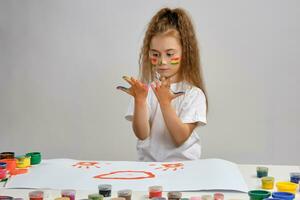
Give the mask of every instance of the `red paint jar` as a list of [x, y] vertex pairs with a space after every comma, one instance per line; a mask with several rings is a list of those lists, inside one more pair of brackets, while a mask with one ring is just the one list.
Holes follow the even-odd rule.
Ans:
[[43, 200], [44, 194], [44, 192], [42, 191], [33, 191], [29, 193], [29, 199], [32, 200]]
[[162, 197], [162, 186], [150, 186], [149, 189], [149, 198], [158, 197]]

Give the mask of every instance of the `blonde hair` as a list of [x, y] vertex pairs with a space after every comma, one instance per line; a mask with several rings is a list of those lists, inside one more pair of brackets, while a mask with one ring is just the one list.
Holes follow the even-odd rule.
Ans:
[[177, 38], [180, 42], [182, 47], [182, 51], [181, 66], [179, 72], [180, 78], [195, 86], [199, 88], [204, 92], [205, 96], [207, 96], [204, 82], [203, 77], [202, 67], [200, 63], [200, 58], [197, 40], [192, 22], [186, 11], [180, 8], [173, 9], [167, 8], [163, 8], [156, 13], [152, 18], [150, 22], [146, 31], [143, 43], [141, 50], [139, 59], [140, 73], [140, 78], [142, 82], [149, 83], [153, 81], [155, 76], [149, 58], [150, 42], [153, 37], [159, 34], [164, 34], [171, 35]]

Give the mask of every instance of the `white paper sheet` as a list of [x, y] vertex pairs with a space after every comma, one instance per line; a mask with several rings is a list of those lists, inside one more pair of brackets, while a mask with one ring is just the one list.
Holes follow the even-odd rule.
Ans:
[[[249, 190], [236, 164], [231, 162], [219, 159], [204, 159], [195, 161], [169, 162], [164, 163], [160, 162], [141, 162], [119, 161], [81, 161], [69, 159], [51, 159], [45, 160], [39, 165], [33, 166], [29, 169], [29, 173], [23, 175], [19, 175], [11, 178], [6, 185], [6, 188], [41, 188], [58, 189], [97, 190], [99, 184], [111, 184], [114, 191], [124, 189], [130, 189], [134, 191], [147, 191], [149, 186], [156, 185], [162, 185], [164, 191], [189, 191], [212, 190], [231, 190], [245, 192]], [[78, 162], [86, 162], [81, 164]]]

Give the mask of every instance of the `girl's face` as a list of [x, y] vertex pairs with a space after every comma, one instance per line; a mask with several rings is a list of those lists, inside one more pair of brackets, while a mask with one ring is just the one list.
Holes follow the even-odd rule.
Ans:
[[170, 79], [171, 84], [172, 83], [179, 82], [180, 80], [179, 81], [180, 76], [179, 76], [178, 72], [180, 68], [180, 64], [182, 52], [181, 44], [180, 43], [176, 37], [168, 35], [156, 35], [151, 39], [150, 46], [149, 56], [151, 64], [152, 64], [155, 69], [160, 75]]

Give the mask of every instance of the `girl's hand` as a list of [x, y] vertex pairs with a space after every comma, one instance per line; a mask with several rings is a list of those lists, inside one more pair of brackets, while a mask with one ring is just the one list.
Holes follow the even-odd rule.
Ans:
[[147, 85], [143, 83], [138, 80], [134, 79], [133, 77], [123, 76], [122, 78], [132, 86], [129, 88], [124, 87], [122, 86], [118, 86], [117, 89], [121, 90], [127, 93], [135, 98], [135, 100], [146, 100], [148, 93], [148, 87]]
[[162, 77], [161, 80], [161, 82], [157, 81], [151, 84], [151, 86], [158, 100], [161, 105], [164, 104], [170, 104], [172, 100], [184, 94], [184, 92], [173, 93], [170, 89], [170, 80], [165, 78], [166, 77]]

